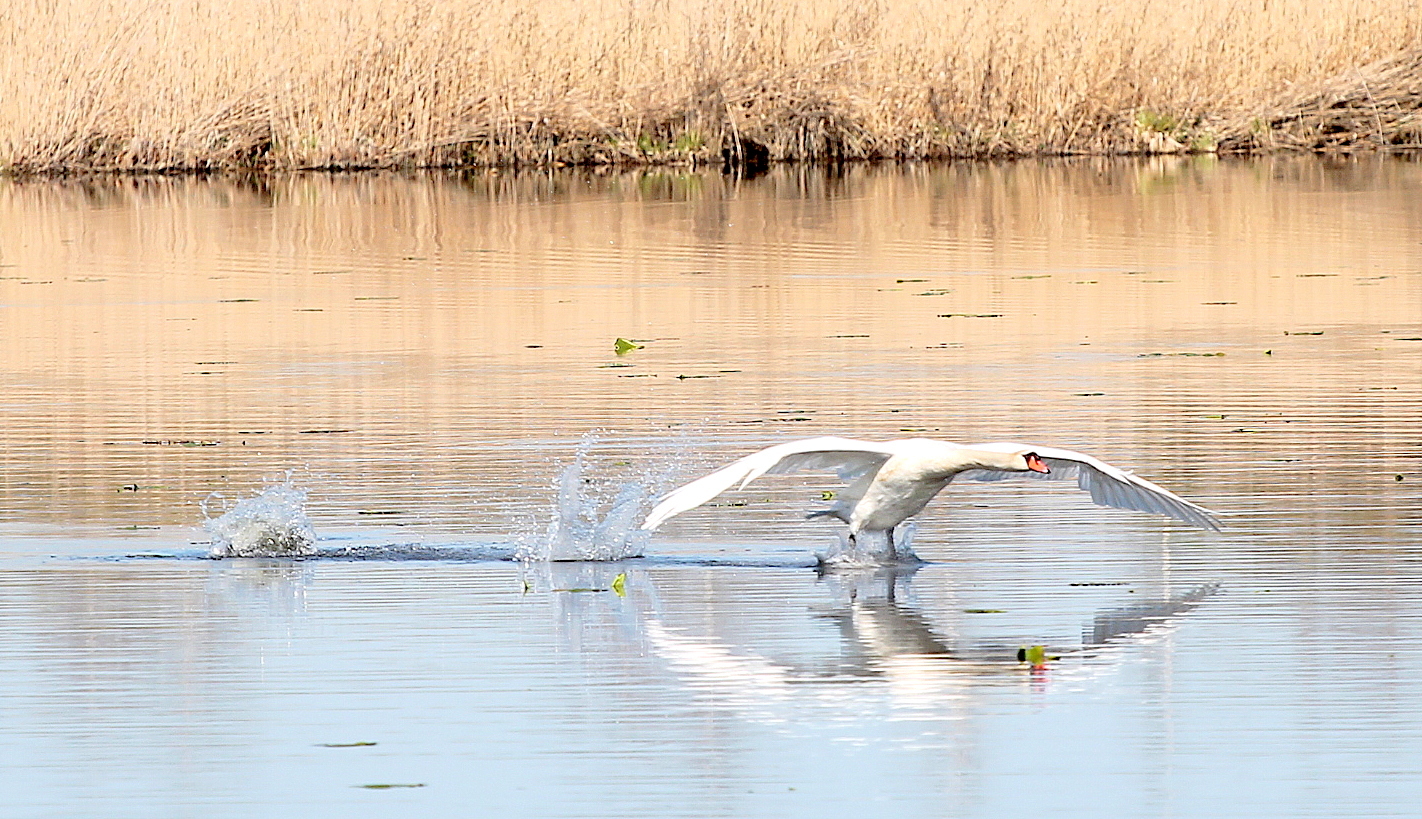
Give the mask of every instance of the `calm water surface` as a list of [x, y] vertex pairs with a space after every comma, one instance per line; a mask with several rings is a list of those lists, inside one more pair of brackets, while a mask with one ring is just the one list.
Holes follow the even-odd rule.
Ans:
[[[1422, 165], [1400, 160], [1235, 162], [1176, 160], [778, 171], [753, 180], [682, 173], [301, 177], [257, 181], [136, 179], [0, 184], [0, 811], [12, 817], [485, 816], [570, 817], [1414, 816], [1422, 759]], [[835, 527], [799, 519], [832, 484], [813, 475], [768, 479], [632, 543], [610, 509], [646, 509], [646, 497], [758, 446], [816, 434], [1024, 441], [1090, 451], [1222, 512], [1230, 527], [1219, 535], [1095, 505], [1068, 486], [951, 486], [922, 519], [913, 542], [923, 567], [820, 573], [812, 567]], [[204, 518], [283, 480], [304, 491], [320, 558], [208, 560]], [[1015, 658], [1037, 644], [1060, 658], [1035, 671]], [[619, 336], [643, 348], [615, 355]]]

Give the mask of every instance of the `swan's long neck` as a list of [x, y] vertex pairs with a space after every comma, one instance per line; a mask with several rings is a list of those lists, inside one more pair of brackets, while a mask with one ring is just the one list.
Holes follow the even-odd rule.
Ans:
[[975, 469], [982, 469], [1017, 472], [1029, 471], [1022, 453], [1016, 452], [1008, 453], [964, 447], [954, 447], [952, 451], [944, 453], [940, 457], [932, 458], [925, 471], [937, 479], [948, 480], [962, 472]]

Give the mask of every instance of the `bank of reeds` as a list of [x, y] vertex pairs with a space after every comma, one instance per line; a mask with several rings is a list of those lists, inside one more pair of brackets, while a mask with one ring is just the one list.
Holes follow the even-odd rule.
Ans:
[[1348, 79], [1406, 64], [1416, 79], [1422, 17], [1416, 0], [999, 0], [373, 0], [9, 0], [0, 6], [0, 168], [18, 172], [247, 168], [329, 168], [495, 164], [619, 163], [959, 157], [1328, 146], [1296, 115], [1344, 100], [1357, 115], [1334, 123], [1373, 132], [1356, 144], [1396, 142], [1398, 123], [1414, 142], [1417, 87], [1389, 102]]

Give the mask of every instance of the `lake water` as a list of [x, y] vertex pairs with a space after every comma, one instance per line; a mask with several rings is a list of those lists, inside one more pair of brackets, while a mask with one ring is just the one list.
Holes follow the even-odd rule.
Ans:
[[[1422, 164], [1400, 159], [1166, 159], [772, 171], [755, 179], [675, 172], [0, 181], [0, 797], [6, 817], [608, 817], [1415, 816], [1422, 752]], [[923, 566], [819, 573], [814, 557], [835, 545], [836, 525], [800, 519], [835, 482], [818, 474], [767, 478], [640, 539], [628, 529], [655, 494], [763, 445], [817, 434], [1020, 441], [1092, 452], [1222, 513], [1229, 527], [1217, 535], [1151, 516], [1101, 508], [1068, 485], [951, 485], [921, 519], [912, 544]], [[316, 559], [206, 559], [215, 519], [277, 485], [315, 533]], [[1036, 645], [1055, 658], [1034, 669], [1017, 654]]]

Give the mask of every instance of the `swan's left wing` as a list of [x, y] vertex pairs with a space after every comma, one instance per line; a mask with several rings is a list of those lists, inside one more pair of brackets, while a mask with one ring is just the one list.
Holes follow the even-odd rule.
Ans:
[[878, 443], [828, 436], [794, 441], [762, 449], [710, 474], [678, 488], [665, 495], [648, 514], [640, 528], [653, 531], [668, 519], [705, 503], [728, 489], [742, 488], [752, 480], [764, 474], [781, 474], [802, 469], [835, 469], [842, 480], [850, 481], [873, 473], [898, 451], [893, 442]]
[[1223, 526], [1210, 510], [1182, 498], [1154, 483], [1088, 455], [1068, 450], [1012, 443], [976, 444], [970, 448], [1002, 452], [1030, 450], [1038, 454], [1051, 470], [1050, 474], [979, 469], [965, 471], [958, 476], [969, 480], [990, 481], [1016, 477], [1028, 477], [1051, 480], [1075, 479], [1079, 488], [1088, 491], [1095, 503], [1109, 507], [1160, 514], [1202, 528], [1218, 531]]

